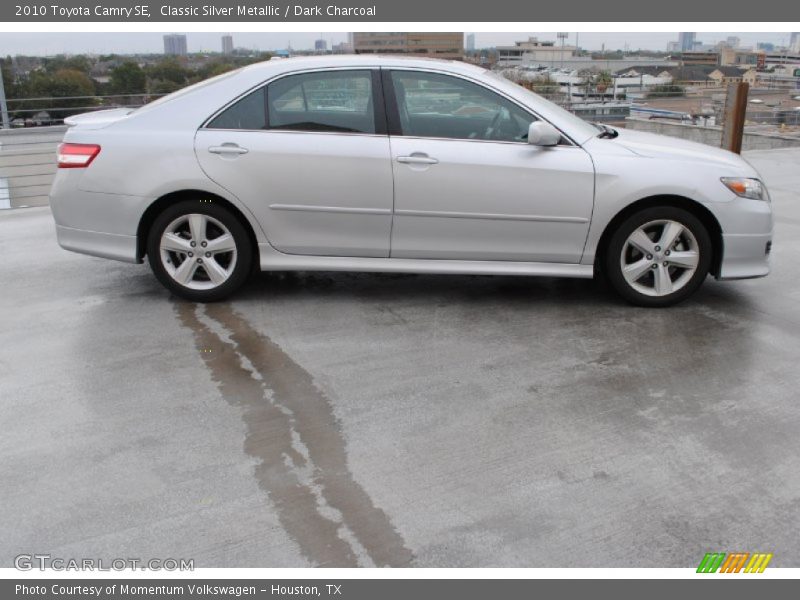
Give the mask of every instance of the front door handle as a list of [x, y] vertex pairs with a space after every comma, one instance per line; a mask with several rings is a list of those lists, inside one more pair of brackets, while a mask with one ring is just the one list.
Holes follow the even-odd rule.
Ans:
[[208, 148], [208, 153], [219, 154], [245, 154], [249, 152], [249, 150], [245, 148], [239, 146], [235, 144], [224, 144], [220, 146], [212, 146]]
[[439, 162], [438, 160], [429, 156], [425, 154], [419, 154], [415, 153], [408, 156], [401, 156], [397, 157], [396, 161], [400, 163], [411, 164], [425, 164], [429, 165], [438, 164]]

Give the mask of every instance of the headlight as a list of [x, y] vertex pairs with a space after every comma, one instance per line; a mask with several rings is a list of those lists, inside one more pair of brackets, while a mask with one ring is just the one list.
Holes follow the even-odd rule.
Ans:
[[737, 195], [746, 198], [760, 200], [767, 200], [769, 199], [764, 185], [758, 179], [746, 178], [737, 178], [723, 177], [721, 179], [722, 183]]

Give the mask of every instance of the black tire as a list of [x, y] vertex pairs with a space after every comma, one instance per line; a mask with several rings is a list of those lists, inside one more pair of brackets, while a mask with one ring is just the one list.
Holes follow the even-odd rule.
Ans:
[[[146, 249], [149, 263], [157, 279], [172, 293], [187, 300], [197, 302], [213, 302], [227, 298], [246, 282], [252, 271], [254, 249], [246, 228], [235, 215], [226, 208], [208, 199], [183, 200], [168, 207], [156, 217], [148, 234]], [[235, 252], [221, 253], [219, 261], [226, 261], [229, 274], [223, 282], [215, 286], [202, 264], [197, 267], [190, 285], [210, 286], [203, 289], [194, 289], [175, 280], [165, 266], [161, 251], [161, 239], [166, 229], [178, 219], [193, 214], [202, 215], [218, 222], [208, 221], [208, 229], [225, 232], [217, 225], [222, 224], [228, 231], [233, 239]], [[208, 256], [199, 246], [193, 250], [192, 260], [199, 263], [207, 259], [202, 256]], [[176, 261], [188, 260], [188, 256], [181, 254], [170, 254], [167, 259], [171, 266]]]
[[[628, 302], [642, 307], [667, 307], [681, 302], [693, 294], [705, 280], [711, 266], [713, 247], [709, 233], [700, 220], [687, 210], [670, 206], [646, 208], [635, 213], [622, 222], [612, 234], [604, 255], [603, 268], [605, 276], [613, 289]], [[685, 281], [680, 288], [671, 293], [656, 296], [643, 293], [628, 282], [623, 274], [621, 259], [629, 237], [639, 228], [658, 221], [675, 221], [689, 231], [696, 241], [697, 265], [693, 274], [689, 276], [687, 271], [672, 266], [668, 268], [672, 278], [677, 274], [686, 273]], [[655, 273], [645, 273], [637, 283], [644, 282], [641, 287], [646, 287], [646, 281], [649, 276], [655, 280]], [[642, 255], [638, 260], [647, 260], [646, 256]], [[662, 257], [668, 264], [669, 256]], [[658, 264], [653, 270], [659, 270]], [[672, 252], [680, 251], [673, 248]], [[631, 252], [629, 247], [625, 252]], [[684, 240], [691, 239], [685, 236]]]

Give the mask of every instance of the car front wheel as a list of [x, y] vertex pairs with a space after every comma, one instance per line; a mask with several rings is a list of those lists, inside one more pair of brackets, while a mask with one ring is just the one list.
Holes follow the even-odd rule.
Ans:
[[253, 249], [249, 236], [240, 221], [227, 209], [208, 200], [197, 199], [178, 202], [164, 210], [155, 220], [148, 235], [147, 248], [148, 260], [157, 279], [174, 294], [191, 301], [206, 302], [221, 300], [230, 295], [245, 282], [251, 270]]
[[637, 212], [624, 221], [611, 236], [605, 259], [605, 267], [610, 283], [621, 296], [633, 304], [648, 307], [664, 307], [679, 303], [696, 291], [705, 279], [710, 268], [712, 256], [712, 243], [708, 232], [700, 220], [688, 211], [675, 207], [653, 207]]

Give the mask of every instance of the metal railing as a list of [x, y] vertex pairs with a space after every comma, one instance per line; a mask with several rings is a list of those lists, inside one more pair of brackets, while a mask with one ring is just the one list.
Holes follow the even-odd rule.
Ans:
[[142, 93], [121, 95], [12, 98], [6, 99], [9, 128], [0, 129], [0, 209], [46, 205], [51, 184], [56, 172], [56, 150], [67, 128], [63, 123], [64, 118], [69, 115], [92, 111], [116, 108], [137, 108], [166, 94], [152, 94]]
[[45, 205], [56, 169], [56, 149], [63, 137], [66, 125], [23, 129], [12, 129], [0, 130], [0, 208], [10, 208]]
[[[124, 96], [80, 96], [61, 98], [34, 98], [8, 99], [10, 117], [17, 126], [10, 129], [0, 129], [0, 208], [47, 205], [49, 191], [56, 169], [56, 148], [67, 128], [61, 115], [56, 118], [48, 111], [67, 111], [71, 114], [93, 110], [124, 107], [135, 108], [164, 94], [135, 94]], [[653, 122], [676, 123], [708, 129], [719, 129], [722, 123], [725, 103], [725, 88], [682, 83], [683, 93], [662, 93], [648, 89], [600, 90], [595, 86], [572, 86], [570, 93], [562, 89], [551, 90], [541, 95], [587, 120], [603, 122], [624, 127], [628, 118], [643, 119]], [[762, 89], [757, 87], [750, 89], [745, 118], [744, 132], [797, 139], [800, 146], [800, 89]], [[41, 118], [37, 121], [33, 116], [48, 110], [47, 119]]]

